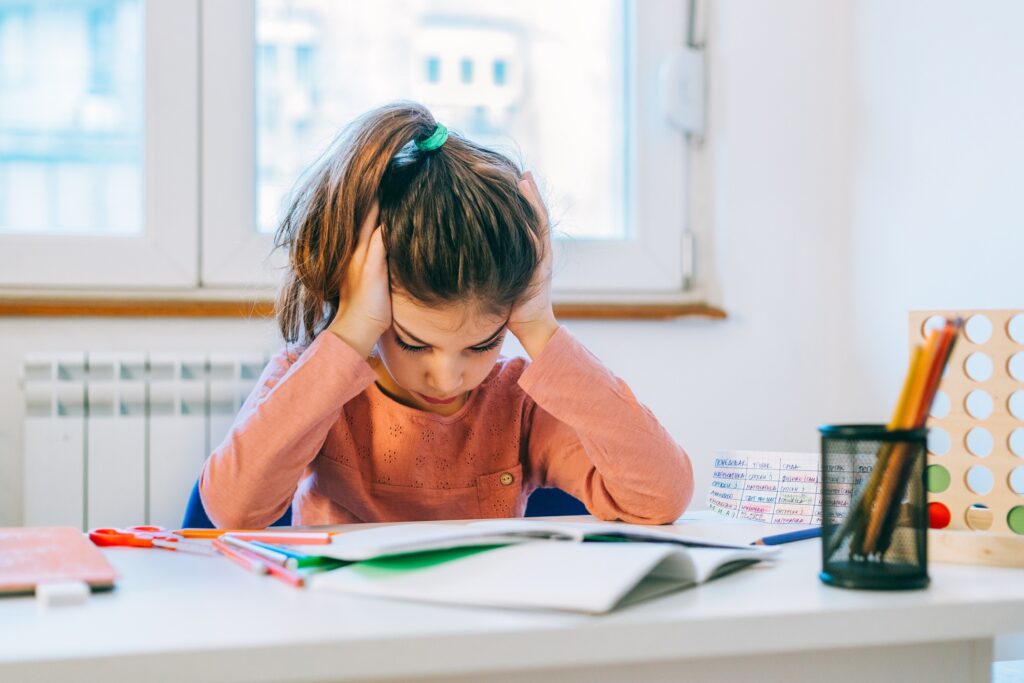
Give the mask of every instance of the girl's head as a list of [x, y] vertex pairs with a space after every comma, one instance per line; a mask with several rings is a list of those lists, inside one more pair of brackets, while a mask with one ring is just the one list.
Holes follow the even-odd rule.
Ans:
[[[339, 308], [339, 290], [362, 222], [375, 201], [379, 204], [382, 235], [387, 254], [395, 325], [386, 332], [378, 349], [394, 380], [404, 385], [410, 368], [424, 365], [426, 356], [448, 355], [448, 381], [439, 378], [412, 390], [439, 398], [474, 387], [486, 374], [456, 382], [455, 352], [489, 370], [500, 345], [483, 344], [479, 332], [501, 330], [513, 306], [529, 294], [529, 284], [542, 255], [538, 253], [540, 218], [519, 190], [520, 169], [510, 159], [453, 133], [434, 151], [422, 151], [414, 144], [431, 136], [438, 125], [427, 109], [414, 103], [396, 103], [371, 111], [346, 128], [299, 185], [277, 233], [277, 245], [289, 248], [290, 269], [278, 303], [278, 320], [286, 341], [308, 342], [329, 324]], [[428, 351], [405, 348], [422, 345], [412, 337], [428, 343]]]

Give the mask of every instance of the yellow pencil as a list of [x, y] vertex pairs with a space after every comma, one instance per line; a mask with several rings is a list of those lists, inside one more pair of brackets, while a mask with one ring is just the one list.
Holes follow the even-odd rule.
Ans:
[[[851, 545], [851, 553], [860, 547], [866, 530], [866, 515], [877, 491], [890, 450], [887, 443], [883, 445], [866, 484], [863, 489], [859, 500], [849, 511], [846, 518], [829, 545], [828, 555], [833, 554], [853, 528], [854, 524], [861, 523]], [[903, 418], [909, 411], [910, 392], [915, 378], [921, 370], [924, 349], [921, 344], [915, 344], [910, 352], [910, 364], [903, 382], [892, 418], [889, 422], [889, 429], [897, 429]]]
[[[865, 555], [875, 552], [879, 535], [884, 521], [889, 512], [898, 485], [902, 479], [901, 475], [905, 459], [910, 450], [905, 443], [895, 445], [885, 463], [883, 476], [871, 506], [866, 531], [861, 549]], [[898, 420], [897, 429], [912, 429], [915, 415], [924, 395], [932, 367], [939, 359], [941, 333], [934, 329], [929, 336], [923, 356], [924, 359], [917, 368], [910, 392], [909, 400]]]

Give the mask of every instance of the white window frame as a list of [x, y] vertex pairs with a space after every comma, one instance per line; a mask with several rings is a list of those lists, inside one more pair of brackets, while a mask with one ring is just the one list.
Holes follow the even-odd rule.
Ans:
[[[555, 292], [557, 301], [654, 300], [699, 301], [701, 292], [683, 285], [688, 280], [686, 248], [689, 142], [682, 132], [670, 125], [660, 111], [659, 68], [669, 55], [683, 47], [687, 38], [687, 4], [673, 0], [635, 0], [629, 4], [629, 29], [644, 40], [628, 40], [632, 53], [626, 61], [629, 138], [631, 142], [626, 174], [631, 240], [555, 240]], [[204, 286], [234, 288], [273, 284], [284, 261], [279, 251], [270, 258], [272, 236], [255, 231], [255, 13], [253, 0], [222, 0], [202, 4], [203, 102], [202, 282]]]
[[[145, 73], [144, 232], [139, 236], [0, 235], [0, 288], [87, 288], [93, 291], [176, 291], [181, 296], [271, 296], [285, 265], [285, 254], [272, 249], [273, 236], [256, 232], [255, 9], [253, 0], [145, 0]], [[671, 0], [632, 0], [628, 6], [629, 53], [626, 63], [628, 150], [626, 181], [629, 240], [560, 239], [555, 242], [555, 297], [557, 302], [697, 302], [705, 299], [699, 280], [693, 285], [689, 192], [694, 143], [669, 123], [661, 110], [659, 72], [664, 61], [687, 41], [687, 3]]]
[[145, 74], [144, 78], [143, 227], [139, 236], [0, 234], [0, 286], [15, 288], [63, 287], [118, 288], [124, 287], [195, 288], [198, 278], [199, 231], [198, 226], [198, 32], [199, 8], [197, 0], [145, 0], [144, 11]]

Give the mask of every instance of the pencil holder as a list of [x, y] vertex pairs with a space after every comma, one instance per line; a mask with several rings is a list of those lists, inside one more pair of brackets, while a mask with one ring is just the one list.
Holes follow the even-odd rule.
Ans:
[[925, 587], [929, 581], [927, 570], [927, 512], [925, 478], [927, 429], [889, 431], [884, 425], [832, 425], [821, 427], [822, 515], [822, 570], [819, 577], [827, 584], [848, 588], [877, 589], [909, 589]]

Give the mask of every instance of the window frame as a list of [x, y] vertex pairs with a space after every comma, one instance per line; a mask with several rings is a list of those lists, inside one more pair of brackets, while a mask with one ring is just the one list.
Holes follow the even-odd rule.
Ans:
[[[272, 295], [286, 263], [285, 253], [272, 249], [273, 236], [256, 231], [255, 8], [254, 0], [145, 0], [145, 74], [144, 233], [138, 237], [0, 235], [0, 288], [83, 288], [112, 292], [129, 288], [171, 292], [184, 297], [237, 296], [266, 299]], [[661, 110], [659, 71], [664, 59], [687, 42], [687, 4], [668, 0], [627, 1], [625, 29], [631, 36], [644, 35], [643, 41], [627, 39], [625, 120], [629, 129], [626, 182], [629, 240], [556, 239], [554, 295], [556, 302], [691, 303], [705, 299], [701, 279], [693, 286], [690, 256], [693, 141], [668, 123]], [[701, 240], [700, 251], [705, 254], [708, 240]]]
[[[627, 38], [626, 81], [626, 120], [629, 132], [626, 182], [629, 240], [556, 239], [554, 297], [561, 301], [656, 300], [699, 301], [699, 292], [683, 287], [687, 280], [685, 249], [690, 140], [667, 122], [660, 109], [659, 67], [669, 54], [687, 43], [687, 4], [664, 0], [627, 1], [625, 32], [644, 36], [643, 42]], [[203, 5], [203, 194], [202, 279], [204, 286], [231, 288], [272, 285], [285, 263], [280, 251], [271, 254], [273, 236], [255, 231], [256, 154], [255, 103], [255, 3], [251, 0], [221, 0]]]
[[0, 240], [0, 285], [16, 289], [45, 287], [66, 288], [107, 288], [146, 287], [170, 289], [195, 288], [198, 278], [199, 227], [198, 222], [199, 190], [196, 180], [198, 165], [198, 81], [199, 69], [198, 37], [199, 0], [148, 0], [143, 3], [144, 85], [144, 130], [142, 170], [143, 224], [140, 235], [2, 234]]

